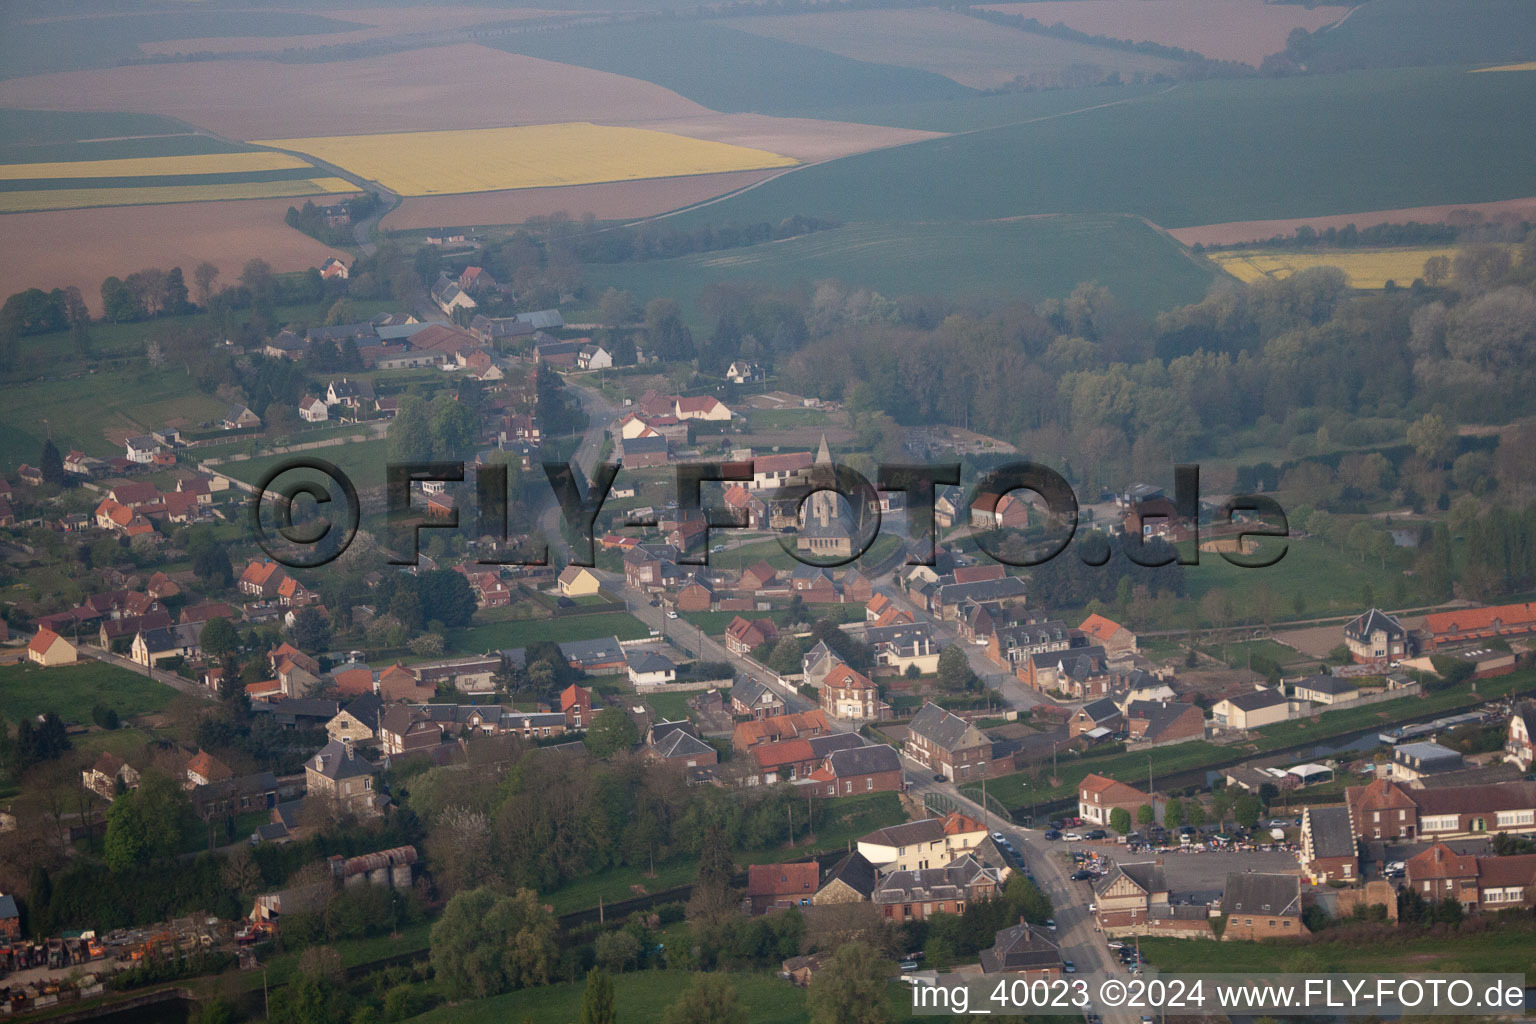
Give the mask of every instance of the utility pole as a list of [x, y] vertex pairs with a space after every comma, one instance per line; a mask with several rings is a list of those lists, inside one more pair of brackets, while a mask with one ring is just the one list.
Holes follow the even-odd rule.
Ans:
[[1153, 772], [1152, 757], [1149, 752], [1147, 757], [1148, 763], [1148, 792], [1149, 800], [1153, 793]]

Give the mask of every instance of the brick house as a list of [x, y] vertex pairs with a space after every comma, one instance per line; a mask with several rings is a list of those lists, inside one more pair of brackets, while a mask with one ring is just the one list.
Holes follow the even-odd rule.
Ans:
[[1078, 788], [1079, 795], [1078, 816], [1097, 825], [1108, 827], [1111, 813], [1116, 808], [1124, 808], [1134, 821], [1140, 806], [1152, 805], [1155, 812], [1160, 810], [1161, 801], [1131, 786], [1098, 774], [1090, 774], [1083, 779]]
[[1412, 656], [1417, 652], [1414, 637], [1395, 616], [1373, 608], [1346, 624], [1343, 630], [1345, 645], [1354, 663], [1384, 667]]
[[800, 863], [749, 865], [745, 901], [751, 914], [758, 915], [777, 909], [809, 905], [819, 886], [820, 874], [818, 863], [814, 860]]
[[901, 792], [904, 788], [903, 774], [899, 756], [892, 746], [880, 744], [848, 748], [831, 752], [815, 770], [805, 777], [815, 792], [825, 797], [844, 796], [870, 792]]
[[1307, 807], [1302, 814], [1301, 847], [1298, 853], [1298, 860], [1307, 877], [1317, 885], [1336, 880], [1352, 882], [1358, 878], [1358, 846], [1351, 826], [1348, 807]]
[[1077, 627], [1088, 639], [1089, 643], [1101, 646], [1110, 657], [1121, 657], [1137, 652], [1137, 635], [1124, 626], [1098, 613], [1092, 613]]
[[985, 776], [993, 756], [993, 741], [972, 724], [929, 701], [909, 723], [909, 734], [905, 744], [906, 754], [936, 774], [943, 774], [950, 782], [961, 782]]
[[1222, 936], [1224, 941], [1283, 939], [1297, 939], [1309, 933], [1302, 920], [1300, 880], [1298, 875], [1253, 872], [1228, 874], [1220, 906], [1228, 921]]
[[1169, 887], [1160, 861], [1116, 864], [1095, 886], [1095, 916], [1099, 928], [1107, 933], [1117, 929], [1141, 928], [1146, 926], [1155, 907], [1166, 907], [1169, 902]]
[[737, 615], [727, 627], [725, 634], [725, 646], [733, 653], [739, 656], [750, 654], [753, 649], [778, 637], [778, 630], [771, 620], [764, 618], [749, 620]]
[[943, 867], [892, 871], [880, 878], [871, 900], [880, 910], [883, 919], [896, 922], [924, 919], [936, 913], [961, 914], [971, 901], [990, 899], [1001, 888], [1002, 880], [998, 869], [985, 866], [967, 853]]
[[1148, 744], [1158, 744], [1203, 738], [1205, 731], [1205, 719], [1202, 709], [1192, 704], [1168, 701], [1131, 701], [1126, 705], [1125, 720], [1126, 728], [1130, 741]]

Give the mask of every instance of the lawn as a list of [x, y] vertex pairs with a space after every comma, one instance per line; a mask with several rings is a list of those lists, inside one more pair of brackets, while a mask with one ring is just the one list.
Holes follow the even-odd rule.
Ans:
[[[754, 863], [775, 863], [809, 858], [817, 853], [845, 848], [855, 839], [877, 829], [906, 820], [897, 795], [889, 792], [837, 798], [831, 801], [816, 801], [817, 816], [832, 815], [832, 819], [822, 818], [823, 825], [809, 842], [803, 834], [804, 818], [797, 813], [797, 846], [791, 850], [783, 847], [734, 852], [734, 859], [739, 868]], [[632, 886], [641, 886], [646, 892], [655, 893], [692, 883], [698, 875], [697, 858], [680, 857], [658, 864], [653, 877], [645, 867], [622, 867], [583, 877], [555, 890], [540, 893], [541, 899], [553, 906], [557, 915], [595, 907], [600, 900], [609, 903], [628, 899], [635, 895]]]
[[1248, 667], [1251, 658], [1266, 658], [1283, 668], [1293, 665], [1313, 660], [1295, 649], [1266, 638], [1258, 640], [1237, 642], [1224, 645], [1216, 644], [1200, 647], [1201, 652], [1226, 662], [1231, 667]]
[[[357, 490], [384, 487], [388, 441], [380, 439], [368, 441], [354, 441], [302, 453], [260, 456], [246, 460], [222, 464], [217, 468], [223, 473], [236, 479], [255, 484], [272, 467], [287, 463], [299, 456], [320, 458], [333, 464], [350, 478]], [[284, 474], [280, 481], [287, 484], [289, 474]], [[306, 470], [293, 474], [295, 480]]]
[[641, 694], [642, 699], [663, 719], [669, 721], [680, 721], [689, 717], [688, 699], [696, 694], [688, 692], [659, 692]]
[[[1083, 281], [1094, 279], [1137, 310], [1148, 313], [1198, 300], [1216, 275], [1210, 264], [1191, 258], [1178, 244], [1135, 218], [1112, 215], [1053, 217], [1007, 221], [958, 219], [939, 223], [889, 223], [905, 216], [921, 216], [935, 201], [913, 197], [909, 209], [842, 211], [832, 216], [869, 221], [749, 247], [659, 260], [588, 266], [594, 286], [627, 289], [643, 300], [671, 296], [691, 309], [709, 286], [747, 279], [785, 288], [830, 279], [874, 289], [886, 295], [985, 293], [996, 297], [1035, 300], [1064, 297]], [[783, 179], [794, 192], [777, 197], [775, 213], [754, 204], [742, 217], [773, 220], [817, 206], [824, 196], [822, 179], [846, 162], [868, 160], [867, 154], [796, 172]], [[735, 203], [751, 203], [756, 192], [779, 185], [775, 182], [671, 222], [695, 217], [717, 223], [737, 220]], [[872, 154], [884, 162], [868, 172], [904, 176], [895, 155]], [[991, 197], [1011, 188], [994, 174], [982, 188]], [[970, 139], [939, 140], [945, 146], [967, 149]], [[933, 145], [923, 143], [888, 152], [895, 154]], [[961, 155], [934, 149], [933, 154], [953, 160]], [[911, 157], [920, 165], [927, 157]]]
[[[1450, 972], [1526, 973], [1533, 969], [1531, 934], [1522, 928], [1507, 925], [1486, 931], [1457, 934], [1454, 938], [1418, 936], [1406, 929], [1396, 934], [1390, 942], [1373, 941], [1361, 947], [1338, 942], [1314, 941], [1301, 948], [1324, 962], [1323, 970], [1340, 973], [1385, 973], [1407, 971], [1409, 963], [1414, 973], [1431, 974]], [[1176, 939], [1142, 938], [1139, 947], [1146, 959], [1157, 968], [1177, 972], [1210, 972], [1212, 951], [1208, 943]], [[1287, 960], [1299, 950], [1293, 943], [1282, 948], [1273, 943], [1249, 942], [1226, 942], [1220, 947], [1221, 969], [1226, 972], [1269, 972], [1284, 969]]]
[[466, 628], [449, 630], [446, 638], [451, 649], [459, 653], [482, 653], [492, 650], [522, 647], [538, 641], [561, 642], [615, 636], [622, 640], [642, 639], [649, 633], [646, 625], [625, 611], [544, 619], [526, 619], [474, 624]]
[[822, 410], [801, 408], [763, 409], [748, 409], [746, 414], [750, 428], [755, 431], [774, 431], [820, 427], [829, 424], [829, 415]]
[[684, 19], [581, 27], [487, 39], [485, 43], [504, 50], [651, 81], [720, 112], [746, 111], [787, 116], [809, 116], [833, 106], [959, 99], [977, 93], [937, 74], [835, 55], [812, 47], [767, 38], [730, 28], [727, 23]]
[[[850, 222], [971, 221], [1036, 214], [1128, 213], [1170, 227], [1520, 198], [1530, 194], [1529, 161], [1521, 155], [1536, 149], [1536, 119], [1529, 118], [1532, 78], [1520, 75], [1474, 75], [1455, 68], [1414, 68], [1330, 75], [1193, 82], [1127, 103], [1053, 119], [871, 152], [796, 171], [670, 221], [676, 227], [778, 220], [789, 212]], [[1424, 125], [1435, 125], [1436, 145], [1422, 146]], [[947, 268], [936, 258], [925, 269], [942, 280]]]
[[15, 720], [54, 711], [68, 723], [89, 723], [91, 708], [98, 703], [114, 708], [122, 718], [162, 710], [176, 695], [176, 691], [160, 683], [115, 666], [92, 660], [71, 666], [58, 666], [45, 669], [28, 662], [0, 666], [0, 717]]

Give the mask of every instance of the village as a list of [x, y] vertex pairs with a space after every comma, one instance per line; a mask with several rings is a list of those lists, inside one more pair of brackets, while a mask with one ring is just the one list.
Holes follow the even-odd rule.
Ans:
[[[72, 746], [81, 798], [50, 827], [74, 844], [113, 834], [113, 806], [153, 776], [171, 780], [214, 851], [277, 848], [401, 815], [390, 784], [406, 765], [454, 771], [526, 746], [579, 758], [630, 756], [689, 785], [835, 801], [891, 793], [900, 817], [856, 838], [845, 855], [753, 862], [738, 893], [744, 914], [863, 903], [897, 927], [1001, 898], [1016, 875], [1040, 895], [1034, 919], [1003, 927], [968, 960], [952, 951], [901, 965], [915, 979], [953, 968], [1035, 975], [1143, 968], [1129, 939], [1297, 940], [1337, 919], [1397, 921], [1405, 903], [1475, 913], [1530, 906], [1536, 878], [1536, 783], [1531, 782], [1533, 710], [1498, 682], [1522, 679], [1536, 613], [1529, 605], [1453, 608], [1407, 619], [1372, 607], [1341, 626], [1298, 632], [1299, 674], [1239, 670], [1211, 654], [1220, 632], [1184, 648], [1138, 634], [1108, 613], [1053, 611], [1022, 574], [980, 553], [1040, 526], [1044, 508], [1023, 491], [993, 494], [940, 486], [925, 524], [893, 489], [857, 509], [831, 490], [842, 410], [773, 388], [760, 364], [737, 359], [707, 393], [663, 391], [636, 342], [630, 369], [553, 309], [493, 319], [476, 313], [476, 300], [502, 287], [473, 265], [431, 290], [441, 319], [387, 313], [359, 323], [278, 331], [265, 355], [306, 365], [320, 349], [354, 370], [316, 377], [282, 439], [246, 406], [232, 405], [219, 422], [174, 421], [124, 440], [120, 458], [46, 452], [0, 493], [0, 523], [130, 549], [133, 567], [99, 566], [82, 601], [8, 621], [5, 687], [41, 690], [72, 673], [111, 671], [97, 705], [111, 704], [111, 679], [136, 675], [234, 719], [265, 746], [201, 746], [218, 733], [139, 722], [142, 746], [118, 744], [102, 721], [40, 714], [13, 743], [41, 762]], [[447, 530], [405, 571], [365, 566], [338, 592], [319, 571], [289, 568], [260, 552], [232, 560], [252, 482], [242, 463], [393, 438], [421, 373], [450, 376], [475, 417], [467, 441], [477, 464], [533, 471], [552, 453], [622, 465], [597, 521], [596, 565], [499, 564], [485, 554], [540, 540], [567, 551], [550, 510], [529, 506], [512, 541]], [[430, 859], [411, 842], [330, 860], [325, 876], [251, 895], [237, 920], [44, 935], [24, 926], [16, 896], [0, 895], [0, 956], [14, 1013], [99, 994], [111, 975], [174, 949], [219, 949], [246, 961], [330, 889], [370, 880], [405, 893], [429, 886]], [[1124, 542], [1250, 553], [1240, 524], [1184, 515], [1161, 488], [1138, 483], [1085, 509], [1095, 527]], [[709, 457], [751, 467], [706, 494], [711, 511], [680, 509], [673, 467]], [[411, 485], [421, 527], [456, 525], [466, 490], [430, 480]], [[924, 447], [976, 458], [992, 441], [935, 432]], [[804, 985], [831, 952], [786, 958], [784, 974]], [[370, 532], [382, 534], [378, 488], [364, 493]], [[301, 442], [332, 425], [361, 431]], [[38, 828], [7, 811], [0, 829]], [[1460, 704], [1433, 699], [1468, 687]], [[1296, 744], [1267, 739], [1289, 727]]]

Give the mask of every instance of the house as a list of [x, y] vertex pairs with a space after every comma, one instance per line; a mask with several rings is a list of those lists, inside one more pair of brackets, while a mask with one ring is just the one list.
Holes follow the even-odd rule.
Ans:
[[1507, 758], [1514, 763], [1523, 771], [1529, 771], [1536, 760], [1536, 736], [1536, 703], [1528, 702], [1520, 702], [1511, 713], [1507, 726], [1506, 742], [1504, 747]]
[[331, 682], [337, 692], [345, 697], [357, 696], [376, 693], [376, 676], [371, 667], [363, 663], [350, 662], [344, 665], [333, 668], [330, 674]]
[[270, 600], [276, 598], [279, 586], [287, 577], [282, 565], [272, 560], [254, 560], [247, 564], [237, 583], [237, 588], [242, 593], [265, 600]]
[[601, 585], [600, 580], [590, 569], [573, 565], [567, 567], [560, 573], [557, 583], [559, 591], [563, 596], [572, 597], [594, 596], [600, 593]]
[[777, 909], [810, 905], [819, 885], [819, 865], [815, 860], [797, 863], [749, 865], [748, 881], [745, 893], [745, 901], [751, 914], [758, 915]]
[[1514, 781], [1457, 786], [1409, 788], [1395, 781], [1379, 778], [1363, 787], [1347, 787], [1345, 796], [1356, 837], [1363, 840], [1429, 840], [1472, 837], [1497, 832], [1536, 834], [1536, 782]]
[[882, 706], [875, 684], [867, 677], [845, 664], [839, 664], [826, 675], [821, 689], [820, 702], [822, 709], [832, 718], [855, 721], [874, 721], [880, 717], [879, 710]]
[[718, 422], [730, 421], [733, 417], [732, 411], [723, 403], [711, 396], [705, 396], [694, 398], [679, 397], [675, 399], [674, 415], [680, 420], [698, 420]]
[[846, 855], [830, 868], [820, 888], [812, 899], [812, 905], [823, 906], [868, 901], [871, 897], [877, 884], [877, 870], [860, 852], [854, 851]]
[[1345, 645], [1354, 663], [1385, 667], [1413, 656], [1417, 652], [1413, 635], [1391, 614], [1373, 608], [1344, 625]]
[[612, 675], [626, 672], [628, 665], [623, 648], [615, 636], [600, 639], [564, 642], [557, 645], [571, 668], [594, 675]]
[[337, 257], [328, 257], [322, 264], [320, 270], [321, 280], [346, 280], [350, 277], [347, 265]]
[[1059, 948], [1049, 932], [1021, 920], [1018, 924], [997, 932], [992, 947], [980, 951], [979, 957], [983, 974], [1018, 974], [1021, 978], [1047, 980], [1060, 976], [1065, 968]]
[[1393, 748], [1391, 761], [1378, 766], [1378, 774], [1405, 782], [1411, 782], [1435, 775], [1458, 771], [1466, 767], [1462, 753], [1429, 741], [1399, 744]]
[[1212, 706], [1212, 716], [1214, 723], [1220, 727], [1243, 730], [1252, 729], [1287, 720], [1289, 716], [1290, 702], [1279, 688], [1261, 688], [1251, 692], [1223, 699]]
[[1307, 701], [1318, 704], [1329, 705], [1344, 703], [1357, 699], [1360, 695], [1359, 688], [1347, 678], [1330, 675], [1312, 675], [1299, 680], [1291, 684], [1291, 695], [1294, 700]]
[[627, 674], [631, 683], [637, 687], [655, 686], [675, 682], [677, 674], [677, 667], [670, 659], [655, 651], [640, 649], [627, 652]]
[[821, 765], [804, 778], [804, 783], [819, 795], [830, 797], [870, 792], [902, 792], [905, 788], [900, 758], [894, 747], [884, 744], [871, 744], [835, 750], [828, 754]]
[[392, 704], [383, 709], [379, 717], [379, 740], [384, 754], [393, 757], [404, 756], [409, 754], [429, 751], [442, 743], [444, 738], [443, 725], [404, 704]]
[[41, 627], [29, 642], [27, 650], [27, 658], [30, 662], [46, 667], [51, 667], [74, 664], [78, 659], [77, 648], [51, 629]]
[[742, 780], [747, 785], [769, 785], [784, 781], [800, 783], [811, 778], [832, 752], [863, 746], [863, 740], [856, 735], [845, 733], [814, 735], [808, 738], [794, 737], [753, 745], [748, 752], [751, 757], [751, 773]]
[[248, 407], [234, 403], [225, 409], [221, 423], [225, 430], [252, 429], [259, 428], [262, 424], [262, 420]]
[[480, 266], [468, 266], [459, 276], [457, 280], [458, 285], [465, 291], [476, 294], [497, 288], [498, 284], [490, 273]]
[[298, 409], [301, 419], [307, 422], [326, 422], [329, 417], [329, 408], [323, 400], [312, 396], [305, 396], [299, 403]]
[[435, 694], [435, 688], [422, 682], [416, 672], [397, 663], [379, 673], [377, 693], [387, 703], [403, 701], [416, 702], [424, 702], [430, 700]]
[[756, 362], [738, 359], [732, 362], [725, 372], [726, 379], [735, 384], [745, 384], [763, 380], [765, 376], [762, 366]]
[[649, 757], [683, 765], [688, 768], [694, 768], [718, 764], [718, 752], [712, 745], [700, 738], [690, 721], [654, 723], [648, 733], [646, 753]]
[[153, 463], [155, 456], [161, 453], [163, 449], [161, 444], [151, 435], [139, 435], [125, 439], [125, 456], [128, 461], [136, 464], [145, 465]]
[[623, 440], [620, 446], [620, 455], [623, 465], [632, 469], [649, 468], [668, 465], [669, 459], [669, 443], [666, 437], [656, 434]]
[[990, 836], [982, 822], [956, 812], [939, 817], [932, 817], [879, 829], [858, 839], [857, 851], [882, 871], [919, 870], [947, 865], [956, 858], [974, 849]]
[[1125, 512], [1122, 525], [1125, 534], [1140, 538], [1144, 542], [1153, 538], [1160, 538], [1173, 543], [1192, 539], [1197, 535], [1192, 519], [1180, 515], [1175, 502], [1165, 496], [1158, 496], [1134, 504]]
[[566, 720], [567, 729], [584, 729], [590, 724], [593, 714], [593, 706], [590, 691], [574, 683], [561, 692], [561, 710]]
[[1073, 700], [1091, 700], [1108, 696], [1115, 690], [1116, 677], [1111, 671], [1103, 649], [1093, 646], [1070, 648], [1064, 651], [1047, 651], [1029, 655], [1021, 661], [1021, 677], [1027, 684], [1043, 692], [1060, 693]]
[[725, 634], [725, 645], [730, 652], [739, 656], [748, 655], [753, 649], [778, 638], [777, 628], [771, 620], [766, 618], [749, 620], [737, 615], [728, 625]]
[[187, 763], [184, 770], [186, 781], [189, 787], [196, 786], [205, 786], [215, 782], [233, 778], [233, 771], [221, 761], [205, 751], [199, 750]]
[[1137, 637], [1134, 632], [1098, 613], [1092, 613], [1077, 627], [1087, 637], [1090, 643], [1102, 647], [1110, 658], [1118, 658], [1137, 652]]
[[1298, 853], [1298, 860], [1304, 873], [1315, 884], [1325, 884], [1332, 881], [1354, 882], [1358, 876], [1358, 849], [1347, 806], [1307, 807], [1302, 812], [1301, 847]]
[[373, 782], [374, 766], [357, 755], [350, 743], [334, 739], [304, 763], [308, 796], [334, 800], [345, 809], [360, 816], [372, 814], [376, 806]]
[[1221, 910], [1228, 920], [1222, 936], [1223, 941], [1299, 938], [1309, 933], [1303, 922], [1300, 880], [1299, 875], [1252, 872], [1228, 874], [1221, 901]]
[[776, 743], [798, 738], [807, 739], [825, 735], [831, 731], [824, 713], [818, 709], [809, 711], [771, 716], [752, 721], [737, 723], [732, 734], [733, 747], [738, 751], [745, 751], [759, 744]]
[[1073, 712], [1068, 720], [1068, 734], [1072, 737], [1088, 734], [1096, 739], [1121, 731], [1124, 727], [1124, 719], [1122, 711], [1113, 699], [1107, 697], [1086, 703]]
[[1099, 826], [1108, 827], [1113, 809], [1125, 809], [1134, 821], [1141, 806], [1152, 806], [1155, 813], [1161, 810], [1161, 801], [1154, 795], [1150, 795], [1128, 785], [1092, 772], [1082, 780], [1078, 787], [1078, 816]]
[[784, 699], [775, 691], [755, 678], [748, 677], [735, 682], [731, 688], [731, 712], [735, 715], [745, 715], [755, 719], [762, 719], [784, 714], [786, 710]]
[[139, 784], [141, 777], [139, 772], [116, 755], [110, 752], [103, 752], [90, 767], [82, 771], [82, 784], [88, 789], [109, 801], [115, 798], [120, 783], [124, 791], [136, 788]]
[[905, 752], [932, 772], [944, 775], [950, 782], [960, 782], [986, 776], [993, 751], [992, 741], [972, 724], [935, 704], [928, 701], [909, 724], [909, 734], [905, 744]]
[[1203, 711], [1194, 704], [1163, 700], [1159, 701], [1131, 701], [1126, 705], [1125, 714], [1126, 730], [1130, 741], [1145, 744], [1159, 744], [1203, 738], [1205, 733], [1205, 720]]
[[1093, 886], [1095, 891], [1094, 914], [1099, 928], [1107, 933], [1120, 929], [1138, 929], [1146, 926], [1155, 908], [1166, 907], [1169, 902], [1169, 887], [1160, 861], [1159, 862], [1117, 863]]
[[354, 745], [373, 742], [378, 735], [379, 713], [385, 705], [375, 692], [370, 691], [347, 702], [326, 725], [326, 734], [333, 740]]
[[195, 622], [139, 631], [133, 639], [130, 657], [137, 663], [146, 667], [158, 665], [162, 661], [178, 658], [187, 659], [201, 655], [200, 639], [205, 623]]
[[808, 482], [814, 459], [810, 452], [795, 452], [753, 457], [752, 462], [753, 478], [746, 486], [752, 491], [785, 489]]
[[[928, 675], [936, 672], [942, 648], [934, 639], [928, 623], [913, 623], [909, 613], [897, 610], [890, 613], [895, 621], [866, 627], [864, 641], [872, 650], [876, 665], [897, 674], [903, 674], [915, 666], [919, 674]], [[906, 621], [899, 621], [898, 616], [905, 617]]]
[[444, 274], [431, 289], [431, 296], [434, 302], [443, 312], [451, 317], [458, 309], [473, 310], [479, 306], [472, 297], [460, 287], [458, 283]]
[[891, 871], [881, 877], [871, 898], [885, 920], [895, 922], [922, 920], [936, 913], [962, 914], [970, 902], [989, 899], [999, 891], [1003, 880], [998, 869], [985, 866], [967, 853], [941, 867]]
[[352, 380], [345, 377], [339, 381], [333, 380], [328, 383], [325, 399], [327, 406], [341, 406], [356, 411], [364, 408], [373, 403], [376, 399], [372, 383], [366, 380]]
[[0, 894], [0, 937], [12, 941], [20, 940], [21, 935], [19, 910], [14, 896], [9, 894]]
[[1429, 646], [1433, 649], [1477, 642], [1497, 637], [1519, 637], [1536, 633], [1536, 602], [1478, 608], [1466, 608], [1434, 613], [1425, 616], [1422, 629], [1427, 634]]

